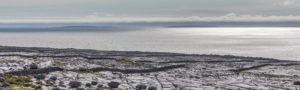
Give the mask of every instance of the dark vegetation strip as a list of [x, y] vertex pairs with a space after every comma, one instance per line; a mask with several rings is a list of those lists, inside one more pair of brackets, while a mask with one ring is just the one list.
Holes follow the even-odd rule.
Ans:
[[25, 57], [30, 58], [41, 57], [45, 57], [58, 58], [62, 58], [75, 57], [79, 57], [87, 59], [115, 59], [115, 58], [101, 57], [91, 57], [80, 55], [63, 55], [59, 56], [53, 55], [34, 55], [36, 56], [26, 55], [12, 54], [7, 54], [5, 55], [0, 55], [1, 56], [14, 56]]
[[[117, 58], [109, 57], [111, 56], [101, 55], [89, 55], [91, 56], [87, 55], [83, 54], [83, 55], [76, 54], [72, 55], [29, 55], [13, 54], [6, 54], [4, 55], [0, 55], [1, 56], [16, 56], [30, 58], [44, 57], [57, 58], [68, 58], [77, 57], [84, 58], [90, 60], [98, 59], [103, 60], [117, 60]], [[240, 60], [229, 61], [223, 60], [215, 60], [209, 61], [211, 60], [199, 61], [192, 61], [186, 60], [178, 61], [174, 61], [158, 62], [161, 63], [186, 63], [203, 62], [211, 63], [228, 62], [252, 62], [258, 59], [263, 60], [267, 60], [263, 58], [252, 59], [254, 58], [248, 57], [244, 57], [244, 59]], [[217, 57], [222, 57], [224, 59], [228, 59], [236, 57], [237, 58], [234, 59], [238, 59], [237, 57], [240, 57], [238, 56], [234, 56], [228, 55], [222, 56], [218, 55], [211, 55], [213, 56], [207, 55], [198, 55], [206, 58], [208, 57], [212, 57], [213, 58], [214, 56]], [[275, 60], [269, 59], [273, 62], [278, 62], [281, 60]], [[151, 61], [136, 61], [139, 62], [153, 62]], [[158, 57], [160, 56], [155, 56]], [[143, 57], [145, 57], [144, 55]]]
[[[171, 66], [167, 66], [158, 68], [146, 69], [120, 69], [106, 68], [99, 67], [97, 68], [87, 69], [71, 70], [68, 71], [85, 71], [89, 70], [94, 72], [105, 71], [117, 72], [126, 73], [148, 73], [153, 72], [166, 71], [172, 69], [178, 68], [185, 67], [185, 65], [173, 65]], [[49, 68], [34, 69], [18, 71], [13, 71], [3, 74], [6, 75], [10, 74], [12, 75], [25, 76], [30, 75], [41, 74], [53, 72], [57, 71], [61, 71], [65, 70], [63, 68], [55, 67], [47, 67]]]
[[[141, 57], [175, 57], [173, 56], [180, 57], [190, 57], [188, 56], [197, 57], [212, 58], [216, 58], [231, 59], [235, 59], [252, 60], [265, 60], [282, 61], [280, 60], [271, 58], [255, 57], [247, 57], [241, 56], [225, 55], [208, 55], [202, 54], [204, 55], [184, 54], [163, 54], [157, 53], [159, 54], [155, 54], [149, 53], [151, 54], [146, 53], [146, 55], [142, 54], [134, 53], [120, 53], [121, 51], [119, 52], [114, 52], [117, 54], [110, 54], [104, 53], [104, 55], [99, 55], [99, 53], [89, 53], [91, 54], [75, 53], [74, 55], [62, 55], [59, 57], [70, 57], [75, 56], [80, 57], [93, 59], [93, 58], [97, 59], [99, 57], [131, 57], [136, 57], [134, 56]], [[55, 57], [57, 55], [50, 55], [44, 56], [40, 55], [36, 55], [34, 56], [41, 57], [50, 57], [54, 56]], [[17, 56], [20, 54], [8, 54], [6, 55], [0, 55], [1, 56], [13, 56], [13, 55]], [[67, 52], [59, 52], [61, 53], [65, 53], [67, 54]], [[31, 56], [29, 55], [22, 55], [25, 56]], [[284, 60], [287, 61], [291, 61], [289, 60]], [[18, 51], [21, 52], [23, 51]], [[53, 52], [52, 54], [54, 54]]]
[[[230, 61], [222, 60], [208, 61], [186, 61], [182, 60], [184, 61], [175, 61], [161, 62], [156, 62], [159, 63], [190, 63], [201, 62], [205, 63], [203, 62], [210, 63], [216, 63], [229, 62], [253, 62], [253, 60], [244, 60]], [[140, 61], [142, 62], [144, 62], [144, 61]], [[149, 61], [145, 61], [147, 62], [149, 62]], [[135, 61], [138, 62], [139, 62], [139, 61]], [[150, 62], [151, 62], [152, 61], [150, 61]]]
[[146, 69], [119, 69], [105, 68], [101, 68], [101, 67], [89, 69], [90, 70], [94, 72], [105, 71], [119, 72], [124, 73], [146, 73], [155, 72], [166, 71], [172, 69], [185, 67], [185, 65], [170, 65], [172, 66], [167, 66], [158, 68]]
[[299, 65], [300, 67], [300, 63], [298, 62], [291, 62], [293, 63], [284, 64], [280, 64], [276, 66], [294, 66]]
[[246, 68], [243, 68], [235, 70], [231, 70], [231, 71], [238, 72], [247, 71], [248, 70], [255, 69], [263, 67], [270, 65], [272, 64], [261, 64], [263, 65], [259, 65]]
[[9, 74], [14, 75], [24, 76], [38, 74], [48, 73], [58, 71], [63, 71], [63, 69], [58, 67], [48, 67], [48, 68], [34, 69], [27, 70], [17, 71], [13, 71], [3, 74], [5, 75]]
[[[92, 56], [84, 55], [76, 55], [78, 54], [72, 55], [28, 55], [12, 54], [6, 54], [4, 55], [0, 55], [1, 56], [16, 56], [30, 58], [43, 57], [60, 58], [64, 58], [79, 57], [84, 58], [89, 60], [98, 59], [104, 59], [115, 60], [118, 58], [114, 58], [104, 55], [97, 55], [99, 56], [91, 55]], [[202, 61], [190, 61], [186, 60], [180, 61], [175, 61], [159, 62], [162, 63], [185, 63], [202, 62], [216, 62], [214, 63], [221, 62], [253, 62], [253, 61], [258, 59], [259, 58], [255, 59], [248, 57], [244, 57], [244, 59], [240, 60], [230, 61], [222, 60], [208, 61], [210, 60]], [[225, 58], [227, 57], [222, 56], [222, 58], [226, 59], [233, 58], [233, 56], [231, 56], [227, 55], [230, 57]], [[279, 60], [276, 60], [268, 59], [271, 60], [274, 62], [279, 62]], [[152, 62], [150, 61], [136, 61], [139, 62]], [[260, 58], [260, 60], [265, 60], [267, 59]], [[208, 56], [206, 57], [211, 57], [216, 56], [214, 55], [212, 56]], [[234, 59], [238, 59], [237, 57]], [[282, 61], [285, 62], [287, 61]], [[201, 54], [200, 56], [202, 56]], [[158, 57], [157, 55], [156, 57]]]
[[26, 52], [45, 53], [57, 54], [62, 53], [70, 53], [82, 56], [91, 56], [87, 58], [90, 58], [96, 56], [130, 56], [130, 57], [134, 56], [153, 57], [157, 57], [162, 56], [166, 57], [181, 56], [188, 56], [205, 57], [209, 57], [216, 58], [214, 57], [229, 59], [234, 59], [259, 60], [271, 60], [280, 61], [277, 59], [270, 58], [256, 57], [238, 56], [228, 55], [224, 55], [206, 54], [201, 54], [203, 55], [195, 54], [188, 54], [172, 53], [154, 52], [149, 52], [131, 51], [104, 51], [88, 49], [74, 49], [70, 48], [64, 49], [48, 48], [36, 47], [20, 47], [4, 46], [0, 46], [0, 52]]

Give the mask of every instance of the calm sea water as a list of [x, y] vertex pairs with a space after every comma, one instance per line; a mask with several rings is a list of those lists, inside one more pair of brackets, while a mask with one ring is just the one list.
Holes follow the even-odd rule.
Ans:
[[244, 56], [266, 57], [282, 59], [296, 60], [300, 60], [300, 28], [288, 28], [282, 27], [284, 28], [151, 28], [143, 30], [135, 30], [106, 32], [97, 31], [87, 32], [81, 31], [83, 32], [0, 32], [0, 45], [11, 46], [41, 47], [68, 48], [95, 49], [102, 50], [140, 51], [170, 52], [182, 53], [205, 54], [237, 55]]

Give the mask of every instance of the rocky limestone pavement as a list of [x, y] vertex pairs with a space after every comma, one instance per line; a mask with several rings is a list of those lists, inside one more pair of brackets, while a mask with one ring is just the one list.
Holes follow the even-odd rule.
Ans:
[[113, 89], [120, 90], [212, 90], [216, 89], [220, 90], [227, 89], [261, 89], [284, 90], [288, 89], [295, 90], [300, 89], [300, 62], [296, 61], [271, 59], [272, 58], [250, 57], [223, 55], [204, 55], [184, 54], [172, 53], [150, 52], [137, 52], [115, 51], [104, 51], [80, 49], [59, 49], [47, 48], [13, 47], [0, 46], [0, 84], [1, 90], [25, 90], [68, 90], [72, 89], [81, 90], [109, 90]]

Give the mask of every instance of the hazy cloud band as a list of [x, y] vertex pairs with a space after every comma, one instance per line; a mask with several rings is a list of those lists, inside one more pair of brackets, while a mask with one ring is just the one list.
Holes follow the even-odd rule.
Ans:
[[12, 18], [0, 19], [0, 23], [83, 23], [88, 22], [86, 23], [106, 22], [300, 22], [300, 16], [295, 16], [291, 15], [285, 16], [271, 16], [251, 15], [238, 15], [234, 13], [230, 13], [224, 16], [206, 17], [193, 16], [189, 17], [103, 17], [92, 15], [87, 16], [83, 17], [74, 17], [62, 18], [64, 17], [56, 18]]

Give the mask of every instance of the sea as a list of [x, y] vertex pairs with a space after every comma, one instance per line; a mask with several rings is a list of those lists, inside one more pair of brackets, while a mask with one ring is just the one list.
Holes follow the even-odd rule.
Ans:
[[300, 60], [300, 28], [296, 27], [158, 27], [136, 28], [126, 28], [102, 27], [80, 26], [70, 26], [66, 27], [63, 27], [47, 29], [35, 28], [1, 28], [0, 33], [0, 45], [5, 46], [37, 47], [66, 48], [89, 49], [105, 50], [126, 51], [168, 52], [176, 53], [197, 54], [208, 54], [231, 55], [243, 56], [260, 57], [273, 58], [287, 60]]

